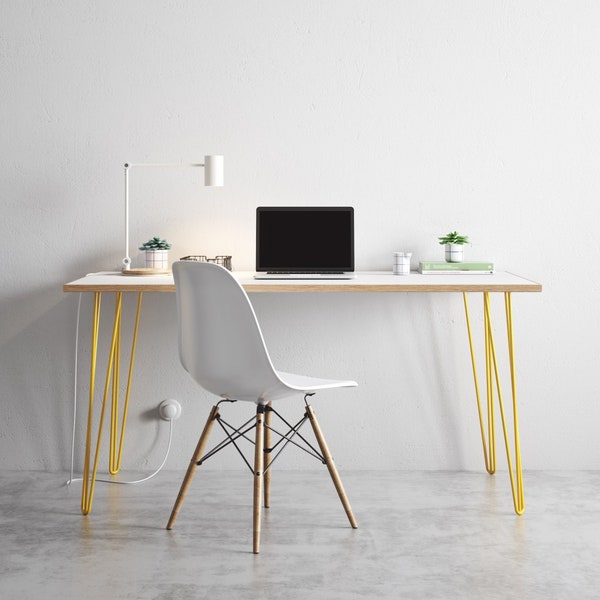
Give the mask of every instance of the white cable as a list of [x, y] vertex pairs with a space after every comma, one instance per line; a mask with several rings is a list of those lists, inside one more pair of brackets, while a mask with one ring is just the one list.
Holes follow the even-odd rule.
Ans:
[[[75, 433], [76, 429], [77, 406], [78, 366], [78, 356], [79, 334], [82, 293], [80, 291], [78, 302], [75, 338], [74, 379], [73, 404], [73, 412], [72, 433], [71, 452], [70, 475], [66, 484], [67, 486], [76, 481], [83, 481], [83, 478], [74, 478]], [[96, 479], [97, 482], [109, 483], [125, 485], [128, 484], [136, 484], [144, 482], [156, 476], [162, 469], [166, 463], [171, 448], [173, 432], [173, 423], [174, 419], [168, 419], [169, 423], [169, 436], [166, 453], [162, 462], [158, 468], [150, 475], [142, 479], [134, 481], [124, 481], [100, 479]]]
[[173, 426], [174, 420], [169, 418], [169, 436], [166, 453], [162, 462], [158, 468], [151, 474], [139, 480], [131, 481], [124, 481], [112, 480], [98, 479], [96, 480], [105, 483], [111, 483], [123, 485], [130, 485], [142, 483], [151, 479], [157, 475], [161, 471], [165, 464], [167, 460], [170, 451], [172, 439], [173, 430]]
[[75, 442], [76, 421], [77, 411], [77, 400], [78, 378], [78, 353], [79, 335], [80, 315], [82, 296], [82, 291], [79, 295], [77, 313], [75, 339], [74, 377], [73, 378], [74, 382], [73, 393], [73, 411], [72, 434], [71, 452], [70, 475], [67, 485], [69, 485], [73, 480], [74, 464]]
[[[149, 475], [141, 479], [132, 481], [124, 481], [96, 478], [96, 482], [124, 485], [132, 485], [142, 483], [151, 479], [157, 475], [161, 471], [165, 464], [169, 455], [171, 447], [173, 432], [173, 419], [169, 419], [169, 436], [167, 448], [163, 461], [155, 471]], [[79, 478], [73, 479], [72, 476], [66, 484], [68, 486], [72, 483], [78, 481], [83, 481], [83, 478]]]

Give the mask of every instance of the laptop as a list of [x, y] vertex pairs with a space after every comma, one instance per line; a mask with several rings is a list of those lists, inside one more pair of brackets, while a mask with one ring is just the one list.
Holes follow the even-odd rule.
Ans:
[[352, 207], [257, 207], [256, 217], [256, 279], [354, 279], [354, 212]]

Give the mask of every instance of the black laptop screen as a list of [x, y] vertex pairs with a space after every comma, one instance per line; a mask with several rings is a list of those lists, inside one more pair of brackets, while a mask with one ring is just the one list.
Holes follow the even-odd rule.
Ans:
[[354, 216], [352, 207], [258, 207], [256, 218], [256, 271], [263, 271], [318, 272], [347, 271], [354, 271]]

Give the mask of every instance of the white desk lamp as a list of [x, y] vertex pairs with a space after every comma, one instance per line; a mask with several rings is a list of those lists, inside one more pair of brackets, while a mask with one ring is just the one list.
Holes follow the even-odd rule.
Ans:
[[202, 167], [205, 169], [204, 186], [221, 187], [224, 185], [224, 157], [221, 155], [206, 155], [204, 163], [193, 163], [189, 164], [177, 163], [139, 164], [125, 163], [124, 167], [125, 169], [125, 256], [122, 261], [123, 266], [122, 271], [128, 271], [131, 269], [131, 259], [129, 255], [129, 170], [134, 167]]

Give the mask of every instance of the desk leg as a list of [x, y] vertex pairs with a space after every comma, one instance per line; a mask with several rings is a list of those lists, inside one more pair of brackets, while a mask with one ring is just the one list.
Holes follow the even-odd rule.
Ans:
[[486, 469], [491, 475], [496, 472], [496, 449], [494, 411], [494, 383], [495, 381], [506, 451], [508, 468], [515, 512], [520, 515], [525, 509], [519, 434], [516, 386], [516, 377], [512, 315], [512, 301], [510, 292], [504, 292], [507, 332], [507, 336], [513, 412], [513, 431], [515, 464], [514, 469], [512, 458], [503, 398], [501, 387], [492, 325], [490, 296], [490, 292], [484, 292], [483, 296], [484, 308], [484, 332], [487, 410], [487, 437], [481, 405], [481, 399], [473, 341], [467, 295], [464, 291], [463, 296], [471, 357], [481, 435]]
[[95, 292], [92, 332], [88, 414], [86, 438], [86, 446], [84, 459], [81, 510], [85, 516], [91, 512], [96, 481], [103, 429], [109, 390], [112, 380], [111, 426], [110, 437], [109, 471], [114, 474], [119, 471], [121, 459], [124, 435], [130, 392], [138, 328], [141, 310], [142, 292], [138, 296], [138, 303], [133, 338], [125, 403], [121, 428], [119, 445], [117, 447], [118, 427], [118, 418], [120, 366], [120, 344], [122, 313], [122, 293], [117, 291], [115, 299], [115, 313], [105, 383], [103, 398], [95, 448], [93, 465], [91, 467], [93, 410], [95, 394], [95, 387], [101, 304], [101, 292]]
[[88, 415], [86, 433], [86, 442], [83, 472], [83, 480], [81, 504], [81, 511], [86, 516], [91, 510], [92, 505], [95, 481], [95, 472], [91, 482], [89, 476], [91, 445], [91, 438], [95, 383], [97, 352], [97, 348], [101, 303], [101, 292], [94, 292], [94, 310], [92, 322], [91, 358], [90, 369]]
[[[119, 331], [117, 344], [117, 351], [115, 355], [115, 363], [113, 366], [113, 378], [110, 443], [109, 460], [109, 470], [112, 475], [118, 473], [121, 467], [124, 440], [129, 404], [138, 333], [142, 304], [143, 293], [139, 292], [138, 297], [136, 316], [133, 333], [127, 383], [120, 432], [118, 426], [120, 367], [120, 338], [121, 318], [118, 324]], [[119, 441], [117, 446], [117, 437]]]

